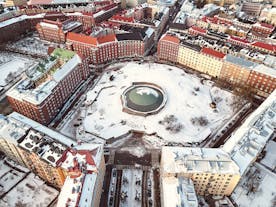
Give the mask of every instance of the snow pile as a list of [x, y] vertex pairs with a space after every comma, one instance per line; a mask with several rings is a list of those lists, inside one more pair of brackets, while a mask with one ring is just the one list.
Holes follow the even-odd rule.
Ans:
[[159, 97], [158, 93], [153, 89], [148, 87], [140, 87], [136, 89], [136, 93], [142, 96], [145, 94], [148, 95], [152, 95], [156, 97], [157, 98]]
[[[232, 94], [228, 92], [212, 86], [202, 84], [198, 77], [188, 74], [179, 68], [158, 64], [138, 64], [131, 62], [119, 70], [105, 72], [95, 87], [87, 93], [85, 114], [87, 114], [83, 121], [83, 131], [86, 131], [96, 136], [108, 139], [126, 134], [131, 130], [143, 131], [147, 134], [156, 134], [167, 141], [172, 141], [180, 143], [195, 142], [199, 142], [205, 139], [211, 131], [220, 127], [222, 123], [233, 115], [233, 111], [231, 106]], [[145, 117], [130, 114], [123, 112], [122, 108], [121, 97], [125, 89], [131, 86], [133, 82], [147, 82], [155, 84], [162, 88], [166, 94], [168, 99], [163, 109], [156, 114]], [[206, 117], [206, 124], [203, 126], [192, 124], [191, 119], [195, 117], [202, 117]], [[214, 96], [220, 97], [217, 106], [217, 111], [210, 107]], [[175, 121], [169, 124], [161, 124], [164, 119], [173, 116]], [[108, 80], [111, 75], [115, 77], [113, 81]]]

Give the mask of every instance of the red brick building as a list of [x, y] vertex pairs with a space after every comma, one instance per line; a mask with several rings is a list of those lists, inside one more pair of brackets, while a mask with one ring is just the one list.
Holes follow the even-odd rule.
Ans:
[[178, 37], [169, 35], [170, 34], [166, 34], [162, 36], [158, 43], [158, 46], [157, 51], [159, 59], [162, 60], [174, 62], [176, 63], [178, 58], [179, 45], [180, 41]]
[[247, 81], [247, 85], [248, 85], [260, 95], [266, 97], [276, 89], [276, 74], [275, 69], [270, 68], [263, 65], [258, 65], [252, 70], [251, 70]]
[[86, 60], [84, 61], [76, 54], [71, 51], [60, 49], [56, 49], [46, 61], [40, 63], [34, 67], [29, 69], [26, 73], [27, 78], [24, 79], [7, 92], [7, 96], [10, 103], [14, 110], [30, 118], [43, 124], [48, 124], [57, 114], [67, 99], [71, 96], [73, 91], [79, 86], [82, 81], [88, 77], [89, 71]]
[[38, 32], [41, 39], [47, 40], [52, 42], [63, 43], [66, 41], [66, 36], [68, 32], [81, 32], [82, 30], [82, 24], [79, 22], [71, 20], [68, 20], [61, 22], [57, 20], [58, 21], [47, 20], [43, 20], [43, 21], [37, 24], [36, 28]]
[[148, 50], [153, 44], [154, 33], [152, 29], [148, 28], [146, 31], [138, 32], [128, 32], [121, 34], [107, 34], [102, 36], [96, 37], [89, 36], [81, 34], [69, 33], [67, 37], [67, 48], [83, 55], [84, 56], [89, 58], [90, 63], [95, 64], [101, 64], [113, 60], [128, 57], [143, 57]]

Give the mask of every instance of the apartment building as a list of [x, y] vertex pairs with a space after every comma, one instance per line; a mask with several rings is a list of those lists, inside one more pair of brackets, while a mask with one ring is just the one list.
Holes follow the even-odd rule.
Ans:
[[78, 52], [84, 56], [89, 58], [90, 63], [95, 64], [102, 64], [114, 60], [127, 57], [143, 57], [153, 45], [154, 31], [150, 28], [144, 28], [142, 29], [136, 29], [132, 31], [131, 30], [116, 34], [112, 33], [104, 34], [100, 36], [96, 37], [79, 34], [73, 33], [68, 33], [67, 43], [67, 47], [71, 50]]
[[220, 74], [224, 60], [223, 58], [226, 55], [213, 49], [204, 47], [201, 51], [198, 58], [198, 62], [196, 68], [196, 70], [207, 74], [212, 76], [218, 78]]
[[191, 44], [184, 41], [180, 41], [179, 50], [177, 58], [178, 58], [177, 61], [179, 63], [193, 69], [197, 68], [198, 63], [199, 61], [198, 59], [200, 56], [201, 47], [196, 45]]
[[243, 85], [247, 83], [248, 78], [250, 74], [250, 71], [256, 64], [243, 58], [237, 57], [229, 54], [225, 56], [225, 60], [222, 67], [219, 77], [221, 79], [225, 81], [234, 85]]
[[169, 177], [184, 178], [190, 178], [193, 182], [195, 190], [199, 195], [230, 195], [239, 181], [240, 177], [239, 168], [236, 164], [227, 153], [220, 149], [204, 148], [196, 148], [174, 147], [162, 147], [162, 151], [160, 172], [161, 182], [163, 178]]
[[178, 37], [166, 34], [162, 36], [159, 41], [157, 51], [159, 59], [176, 63], [177, 61], [178, 54], [179, 50], [179, 45], [180, 41]]
[[275, 138], [276, 118], [276, 89], [269, 96], [245, 121], [231, 136], [224, 145], [222, 149], [230, 155], [232, 159], [239, 167], [241, 175], [244, 175], [252, 163], [254, 163], [264, 148], [266, 144], [271, 138]]
[[[48, 183], [62, 190], [59, 197], [57, 206], [62, 207], [71, 206], [75, 207], [80, 206], [89, 206], [98, 207], [100, 203], [103, 181], [105, 173], [105, 164], [103, 152], [103, 146], [100, 144], [78, 144], [71, 139], [20, 114], [14, 112], [7, 117], [0, 115], [0, 150], [6, 154], [6, 156], [23, 165], [28, 168]], [[14, 148], [7, 147], [7, 143]]]
[[63, 154], [62, 159], [58, 160], [58, 165], [67, 171], [68, 174], [59, 196], [57, 206], [60, 207], [70, 206], [74, 207], [81, 206], [91, 206], [95, 207], [99, 206], [102, 192], [102, 188], [105, 171], [105, 166], [103, 154], [103, 150], [102, 145], [92, 144], [83, 144], [72, 148], [68, 148], [66, 152]]
[[40, 38], [49, 41], [59, 43], [65, 43], [66, 39], [66, 36], [68, 32], [81, 32], [82, 30], [82, 23], [69, 19], [62, 22], [58, 21], [46, 20], [44, 19], [43, 21], [39, 22], [36, 26], [36, 28], [39, 34]]
[[37, 65], [30, 68], [25, 71], [25, 78], [14, 86], [7, 92], [7, 96], [10, 103], [14, 110], [26, 116], [43, 124], [48, 124], [56, 115], [65, 102], [79, 85], [84, 80], [88, 77], [89, 69], [86, 61], [83, 61], [78, 55], [71, 51], [56, 48], [49, 58], [43, 62], [41, 62]]
[[268, 97], [276, 88], [276, 70], [273, 68], [268, 67], [262, 64], [258, 64], [251, 70], [247, 81], [247, 85], [249, 85], [252, 89], [256, 91], [257, 94], [261, 96]]
[[[162, 61], [167, 61], [180, 64], [189, 68], [222, 80], [235, 85], [244, 85], [252, 88], [255, 93], [266, 98], [275, 88], [275, 70], [273, 67], [273, 63], [267, 64], [272, 61], [271, 57], [268, 62], [264, 62], [266, 56], [260, 53], [257, 60], [254, 59], [252, 55], [243, 54], [240, 49], [231, 51], [233, 50], [227, 44], [220, 42], [214, 46], [213, 40], [202, 36], [198, 37], [193, 36], [194, 32], [190, 31], [193, 35], [185, 34], [178, 32], [173, 32], [171, 31], [163, 35], [159, 41], [158, 46], [158, 58]], [[275, 51], [274, 45], [270, 45], [258, 42], [251, 44], [246, 41], [236, 37], [232, 37], [229, 39], [241, 47], [244, 45], [249, 46], [255, 45], [255, 47], [264, 48], [271, 53]], [[226, 55], [227, 51], [231, 53]], [[239, 53], [239, 56], [233, 55]], [[193, 31], [197, 31], [194, 28]]]
[[0, 122], [0, 149], [6, 156], [31, 170], [48, 183], [56, 187], [61, 187], [64, 182], [66, 174], [62, 169], [56, 166], [55, 162], [61, 158], [63, 151], [65, 151], [67, 145], [75, 144], [75, 142], [64, 136], [16, 112], [14, 112], [7, 117], [1, 115]]

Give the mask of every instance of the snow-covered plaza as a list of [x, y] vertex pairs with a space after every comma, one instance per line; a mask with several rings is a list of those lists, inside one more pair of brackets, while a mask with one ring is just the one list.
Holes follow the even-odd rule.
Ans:
[[[86, 132], [105, 139], [117, 137], [126, 134], [132, 130], [141, 131], [147, 134], [154, 134], [169, 142], [188, 143], [200, 142], [206, 138], [210, 133], [215, 131], [223, 125], [227, 120], [233, 116], [234, 112], [232, 104], [234, 99], [232, 94], [217, 87], [213, 86], [212, 82], [184, 72], [184, 70], [171, 66], [153, 63], [145, 63], [141, 64], [133, 62], [124, 64], [120, 63], [110, 66], [101, 77], [96, 84], [87, 94], [84, 108], [78, 119], [83, 119], [82, 123], [77, 129], [77, 135], [81, 135]], [[152, 115], [144, 116], [135, 115], [124, 112], [121, 100], [121, 96], [126, 89], [131, 86], [135, 82], [145, 82], [157, 85], [163, 89], [167, 99], [165, 105], [158, 113]], [[215, 103], [216, 107], [212, 107], [210, 103]]]

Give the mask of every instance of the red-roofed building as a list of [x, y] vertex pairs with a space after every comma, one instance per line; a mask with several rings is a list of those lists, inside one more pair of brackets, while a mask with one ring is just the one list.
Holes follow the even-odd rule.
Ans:
[[248, 47], [250, 43], [248, 40], [234, 36], [230, 36], [227, 40], [229, 43], [237, 45], [244, 47]]
[[210, 48], [204, 48], [200, 51], [204, 54], [209, 55], [214, 57], [217, 58], [221, 59], [225, 57], [225, 54], [222, 53], [217, 51]]
[[265, 42], [255, 42], [251, 44], [252, 47], [262, 52], [269, 53], [267, 54], [272, 54], [276, 55], [276, 45], [264, 43]]
[[177, 61], [178, 53], [179, 49], [180, 39], [177, 37], [166, 34], [162, 36], [158, 43], [157, 54], [158, 52], [158, 57], [159, 59], [176, 63]]
[[62, 22], [58, 21], [44, 20], [43, 21], [38, 23], [36, 26], [36, 28], [39, 34], [40, 38], [49, 41], [59, 43], [65, 43], [66, 39], [66, 36], [68, 32], [78, 32], [82, 31], [82, 24], [79, 22], [78, 22], [71, 20], [67, 20]]
[[72, 148], [67, 148], [58, 162], [57, 166], [60, 166], [67, 174], [66, 179], [60, 193], [57, 204], [57, 207], [63, 207], [68, 206], [72, 207], [85, 206], [99, 206], [102, 192], [103, 181], [105, 173], [105, 163], [103, 153], [103, 149], [101, 145], [89, 144], [82, 144], [84, 145], [79, 145]]
[[219, 77], [223, 65], [225, 54], [222, 53], [217, 51], [210, 48], [203, 48], [200, 53], [200, 57], [198, 59], [198, 63], [196, 67], [196, 70], [210, 75], [217, 78]]
[[83, 26], [84, 31], [85, 30], [90, 29], [95, 25], [95, 21], [93, 15], [93, 13], [89, 12], [82, 12], [81, 16], [79, 13], [69, 13], [65, 14], [70, 17], [69, 18], [75, 21], [81, 22]]
[[251, 31], [253, 35], [258, 36], [265, 37], [265, 38], [270, 36], [273, 31], [275, 27], [272, 25], [264, 23], [257, 23], [252, 26]]
[[196, 26], [193, 26], [188, 29], [189, 34], [195, 35], [202, 34], [206, 34], [206, 30]]
[[129, 22], [133, 23], [134, 21], [134, 17], [127, 17], [117, 14], [111, 17], [109, 21], [119, 22], [123, 23], [124, 22]]
[[67, 48], [71, 50], [75, 51], [89, 58], [89, 62], [93, 64], [100, 64], [105, 63], [111, 60], [128, 57], [135, 57], [139, 56], [140, 57], [144, 56], [148, 48], [152, 46], [152, 44], [148, 44], [153, 41], [154, 33], [149, 36], [147, 35], [143, 36], [139, 33], [129, 33], [114, 35], [116, 34], [108, 34], [103, 36], [95, 37], [88, 36], [79, 34], [69, 33], [67, 37]]

